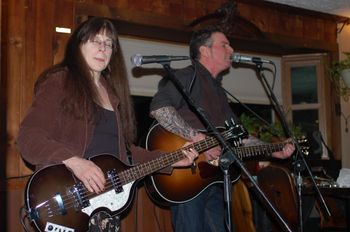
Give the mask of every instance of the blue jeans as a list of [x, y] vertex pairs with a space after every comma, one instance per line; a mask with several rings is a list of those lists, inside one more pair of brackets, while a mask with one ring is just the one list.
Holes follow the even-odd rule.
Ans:
[[222, 185], [212, 185], [205, 190], [198, 196], [192, 200], [188, 202], [181, 204], [175, 205], [171, 207], [172, 217], [172, 221], [173, 227], [175, 232], [227, 232], [225, 225], [225, 213], [224, 205], [223, 190]]

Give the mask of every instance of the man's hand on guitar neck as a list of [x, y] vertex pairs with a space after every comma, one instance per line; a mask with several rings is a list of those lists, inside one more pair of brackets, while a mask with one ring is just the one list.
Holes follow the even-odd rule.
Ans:
[[[284, 146], [282, 151], [280, 151], [272, 153], [272, 156], [276, 158], [283, 159], [289, 158], [294, 152], [295, 151], [295, 147], [294, 144], [289, 142], [290, 143], [286, 143], [286, 145]], [[286, 142], [290, 141], [288, 140], [286, 140]]]
[[[286, 145], [283, 147], [282, 151], [273, 152], [272, 155], [272, 157], [281, 159], [285, 159], [290, 157], [293, 153], [295, 151], [295, 147], [291, 139], [286, 139], [288, 140], [285, 140]], [[244, 146], [253, 146], [260, 145], [264, 144], [264, 142], [255, 137], [250, 135], [248, 139], [244, 139], [243, 142]]]

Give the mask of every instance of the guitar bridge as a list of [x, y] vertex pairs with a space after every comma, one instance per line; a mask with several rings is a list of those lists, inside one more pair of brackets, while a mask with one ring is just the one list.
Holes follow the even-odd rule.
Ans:
[[60, 194], [57, 193], [54, 197], [55, 200], [59, 208], [59, 214], [62, 215], [66, 214], [67, 212], [63, 203], [63, 200]]
[[76, 211], [80, 211], [83, 208], [90, 206], [90, 204], [88, 199], [86, 196], [86, 191], [84, 185], [80, 182], [69, 189], [69, 194], [74, 196], [74, 208]]

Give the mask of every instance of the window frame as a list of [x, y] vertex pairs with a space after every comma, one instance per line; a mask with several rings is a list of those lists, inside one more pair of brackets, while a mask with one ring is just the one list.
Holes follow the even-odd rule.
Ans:
[[[330, 96], [329, 85], [330, 84], [327, 77], [327, 69], [329, 62], [329, 58], [328, 54], [322, 53], [317, 53], [315, 54], [289, 55], [282, 57], [281, 65], [282, 71], [282, 96], [285, 109], [287, 109], [286, 114], [287, 120], [293, 122], [292, 112], [298, 110], [318, 110], [319, 131], [321, 132], [322, 136], [327, 144], [329, 144], [332, 131], [330, 127], [331, 110], [329, 98], [326, 96]], [[316, 72], [317, 90], [317, 103], [308, 103], [292, 104], [292, 97], [291, 74], [291, 68], [298, 67], [313, 66], [313, 64], [316, 68]], [[322, 145], [323, 153], [321, 158], [327, 159], [328, 156], [327, 151], [323, 143]]]

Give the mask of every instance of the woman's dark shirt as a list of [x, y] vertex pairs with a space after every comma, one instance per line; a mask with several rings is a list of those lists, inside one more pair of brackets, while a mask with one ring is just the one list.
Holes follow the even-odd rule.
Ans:
[[96, 119], [96, 123], [91, 141], [86, 150], [84, 157], [89, 158], [96, 155], [105, 154], [111, 154], [117, 157], [119, 153], [118, 148], [118, 130], [115, 112], [110, 110], [105, 109], [99, 106]]

